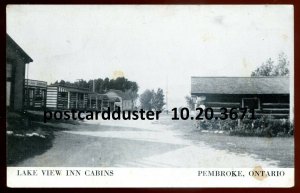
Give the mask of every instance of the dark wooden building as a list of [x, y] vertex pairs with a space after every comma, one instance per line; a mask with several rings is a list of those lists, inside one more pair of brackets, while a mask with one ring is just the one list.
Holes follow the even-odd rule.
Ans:
[[193, 98], [195, 103], [205, 105], [206, 108], [211, 107], [217, 115], [219, 109], [222, 107], [228, 108], [239, 107], [255, 108], [255, 116], [267, 115], [271, 115], [277, 118], [288, 118], [290, 110], [289, 93], [289, 77], [191, 77], [191, 95]]
[[46, 106], [46, 100], [47, 86], [47, 82], [43, 81], [27, 79], [25, 79], [25, 85], [24, 90], [25, 88], [24, 103], [24, 107], [27, 109], [44, 109]]
[[24, 102], [24, 92], [25, 78], [25, 74], [26, 64], [33, 62], [33, 61], [17, 43], [8, 35], [6, 37], [6, 106], [8, 110], [13, 111], [22, 111], [24, 106], [23, 104]]

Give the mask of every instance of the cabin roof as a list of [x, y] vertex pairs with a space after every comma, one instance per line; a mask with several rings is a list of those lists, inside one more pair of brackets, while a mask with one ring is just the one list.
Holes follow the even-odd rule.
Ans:
[[63, 88], [68, 92], [72, 92], [85, 93], [92, 93], [88, 90], [84, 89], [74, 88], [62, 86], [59, 86]]
[[19, 55], [19, 57], [23, 60], [25, 64], [32, 62], [33, 62], [33, 59], [18, 45], [7, 33], [6, 35], [6, 57], [8, 58], [12, 57], [11, 53], [7, 53], [9, 52], [13, 52], [15, 54]]
[[130, 100], [130, 96], [124, 92], [120, 90], [112, 89], [111, 89], [106, 93], [105, 94], [107, 95], [111, 98], [116, 96], [120, 97], [124, 100]]
[[191, 77], [191, 93], [194, 94], [289, 94], [289, 77]]
[[90, 95], [88, 96], [97, 97], [101, 99], [109, 99], [107, 95], [103, 94], [100, 94], [96, 92], [92, 92], [88, 94]]
[[96, 92], [91, 93], [89, 95], [93, 97], [97, 97], [96, 96], [100, 99], [110, 100], [108, 101], [112, 102], [119, 102], [120, 101], [118, 97], [109, 97], [108, 95], [104, 94], [100, 94]]
[[90, 89], [83, 88], [73, 87], [75, 86], [63, 85], [54, 83], [54, 84], [49, 85], [48, 87], [58, 87], [63, 90], [60, 91], [67, 92], [71, 92], [86, 93], [92, 93], [92, 92], [88, 90]]

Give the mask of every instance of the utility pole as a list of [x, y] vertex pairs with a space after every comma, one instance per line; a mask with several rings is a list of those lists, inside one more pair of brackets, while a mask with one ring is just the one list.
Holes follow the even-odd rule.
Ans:
[[28, 101], [30, 100], [29, 97], [29, 89], [28, 85], [29, 75], [29, 62], [27, 65], [27, 72], [26, 77], [27, 75], [27, 80], [25, 82], [25, 89], [27, 90], [26, 94], [28, 95], [24, 97], [27, 97], [27, 101], [25, 102], [27, 102], [26, 106], [26, 110], [25, 110], [27, 113], [27, 110], [29, 107], [30, 102]]
[[166, 93], [166, 105], [167, 115], [168, 113], [168, 77], [167, 75], [167, 80]]
[[95, 92], [95, 80], [93, 78], [93, 92]]

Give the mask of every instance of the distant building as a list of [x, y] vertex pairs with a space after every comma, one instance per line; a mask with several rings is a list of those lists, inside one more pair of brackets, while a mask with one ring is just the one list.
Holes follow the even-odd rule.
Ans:
[[93, 110], [101, 110], [101, 111], [109, 109], [107, 108], [113, 105], [111, 104], [115, 103], [109, 99], [107, 95], [103, 94], [98, 94], [100, 93], [93, 92], [88, 95], [88, 109]]
[[17, 43], [7, 34], [6, 37], [6, 106], [8, 110], [15, 111], [19, 111], [23, 110], [24, 96], [25, 74], [25, 65], [33, 61]]
[[201, 104], [206, 107], [211, 107], [217, 115], [218, 111], [221, 107], [230, 108], [237, 107], [235, 108], [244, 107], [255, 109], [255, 116], [267, 115], [271, 115], [277, 118], [288, 118], [290, 109], [289, 96], [290, 92], [289, 87], [289, 77], [191, 77], [191, 95], [197, 105]]
[[106, 94], [101, 94], [94, 92], [89, 91], [88, 89], [78, 88], [76, 87], [57, 84], [53, 84], [48, 86], [47, 87], [46, 108], [53, 109], [73, 109], [78, 110], [82, 109], [91, 110], [107, 110], [109, 107], [111, 111], [116, 110], [119, 106], [123, 110], [131, 110], [133, 105], [131, 100], [130, 100], [128, 95], [123, 92], [119, 90], [109, 90]]
[[111, 111], [112, 110], [114, 110], [118, 107], [123, 111], [133, 110], [134, 105], [133, 102], [132, 98], [126, 93], [120, 90], [110, 89], [109, 91], [105, 93], [111, 101], [114, 101], [113, 106], [110, 106]]
[[44, 109], [46, 106], [47, 85], [47, 82], [43, 81], [35, 80], [25, 79], [25, 84], [24, 91], [25, 89], [24, 102], [24, 107], [27, 109]]

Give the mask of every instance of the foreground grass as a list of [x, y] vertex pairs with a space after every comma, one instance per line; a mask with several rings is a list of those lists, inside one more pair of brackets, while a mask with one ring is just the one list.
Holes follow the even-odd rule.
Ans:
[[7, 138], [7, 165], [9, 166], [13, 166], [26, 159], [43, 153], [52, 147], [52, 145], [53, 135], [47, 135], [46, 137], [32, 136], [31, 137], [27, 136], [22, 136], [8, 135]]
[[161, 121], [166, 123], [172, 124], [174, 128], [178, 130], [185, 138], [192, 140], [196, 143], [203, 142], [208, 145], [221, 150], [226, 150], [230, 152], [242, 154], [250, 154], [260, 159], [267, 160], [273, 160], [278, 161], [279, 167], [294, 167], [294, 137], [265, 137], [243, 136], [233, 136], [228, 133], [207, 133], [196, 130], [194, 125], [192, 121], [185, 120], [169, 121], [166, 119]]
[[217, 149], [227, 150], [231, 152], [243, 154], [245, 153], [254, 155], [258, 158], [265, 160], [273, 160], [278, 161], [279, 167], [294, 167], [294, 137], [277, 137], [273, 138], [261, 137], [252, 137], [230, 136], [225, 134], [205, 133], [201, 133], [198, 131], [188, 133], [190, 134], [185, 136], [196, 141], [194, 142], [200, 141], [205, 143]]
[[[42, 154], [51, 148], [54, 138], [54, 131], [61, 130], [61, 128], [54, 126], [47, 126], [43, 125], [43, 116], [39, 114], [30, 114], [22, 115], [13, 113], [9, 113], [7, 117], [7, 135], [6, 139], [7, 155], [7, 166], [14, 166], [26, 159]], [[69, 124], [75, 124], [72, 120]], [[52, 122], [55, 124], [60, 122]]]

